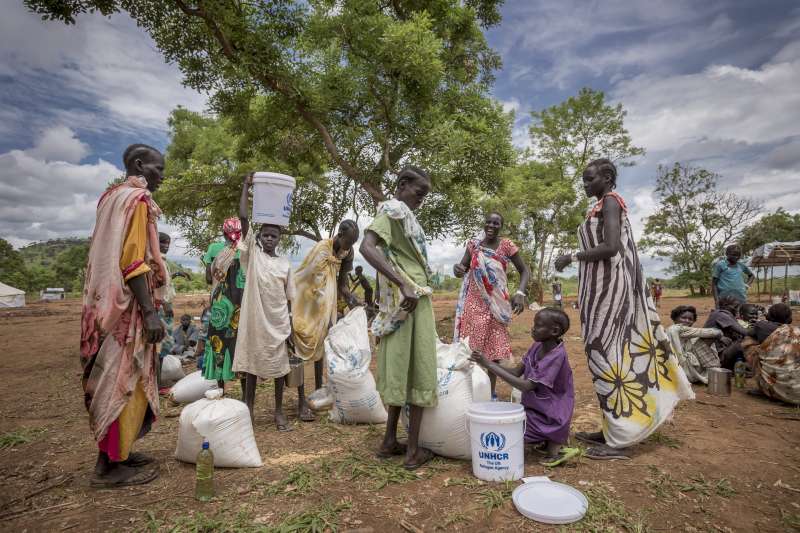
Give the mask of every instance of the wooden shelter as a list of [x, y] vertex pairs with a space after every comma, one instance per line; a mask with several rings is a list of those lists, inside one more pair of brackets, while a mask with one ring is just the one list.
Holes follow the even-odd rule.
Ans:
[[772, 299], [773, 292], [774, 270], [775, 266], [784, 267], [784, 290], [788, 297], [788, 283], [789, 267], [800, 265], [800, 241], [792, 242], [774, 242], [765, 244], [759, 247], [754, 251], [748, 265], [756, 269], [757, 295], [760, 297], [762, 290], [759, 280], [759, 272], [763, 269], [763, 288], [765, 292], [767, 288], [767, 273], [769, 273], [769, 295]]

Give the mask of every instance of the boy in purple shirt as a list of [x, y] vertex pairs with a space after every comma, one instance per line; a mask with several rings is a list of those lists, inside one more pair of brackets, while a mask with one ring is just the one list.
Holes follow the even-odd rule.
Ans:
[[573, 378], [565, 347], [561, 339], [570, 326], [568, 315], [559, 309], [545, 308], [536, 314], [531, 332], [534, 342], [520, 364], [513, 368], [507, 368], [487, 359], [481, 352], [473, 352], [471, 359], [522, 392], [522, 404], [526, 411], [527, 421], [524, 438], [526, 443], [540, 446], [547, 457], [542, 461], [548, 463], [558, 460], [562, 445], [567, 443], [574, 404], [574, 389]]

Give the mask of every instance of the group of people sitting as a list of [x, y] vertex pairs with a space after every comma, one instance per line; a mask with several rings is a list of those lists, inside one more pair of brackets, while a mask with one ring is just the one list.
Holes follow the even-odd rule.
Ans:
[[772, 304], [767, 310], [757, 305], [747, 303], [741, 304], [735, 297], [726, 296], [719, 299], [719, 307], [711, 312], [703, 327], [693, 327], [698, 317], [694, 306], [682, 305], [673, 309], [670, 314], [674, 324], [667, 329], [667, 333], [678, 356], [682, 367], [691, 382], [708, 384], [708, 369], [720, 367], [732, 370], [737, 361], [745, 361], [749, 372], [755, 379], [757, 387], [750, 394], [762, 395], [800, 406], [800, 328], [792, 327], [792, 312], [790, 307], [783, 303]]
[[678, 306], [671, 311], [673, 325], [666, 330], [689, 381], [708, 384], [708, 369], [720, 367], [731, 371], [739, 360], [747, 363], [747, 373], [755, 378], [757, 388], [749, 392], [756, 395], [763, 395], [792, 404], [800, 405], [800, 328], [792, 327], [792, 310], [786, 303], [775, 303], [765, 310], [762, 306], [746, 302], [747, 290], [754, 277], [749, 268], [740, 261], [742, 255], [741, 248], [736, 244], [726, 247], [726, 258], [714, 264], [712, 276], [712, 289], [715, 305], [702, 328], [693, 327], [698, 317], [696, 307], [687, 305]]

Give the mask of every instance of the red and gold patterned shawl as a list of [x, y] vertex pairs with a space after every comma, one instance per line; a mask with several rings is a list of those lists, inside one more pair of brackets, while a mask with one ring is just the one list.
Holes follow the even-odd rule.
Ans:
[[[81, 330], [81, 360], [84, 370], [83, 383], [85, 404], [90, 416], [90, 426], [97, 442], [102, 440], [111, 424], [117, 419], [129, 399], [137, 381], [141, 379], [153, 416], [158, 414], [158, 394], [156, 382], [155, 345], [145, 343], [142, 312], [126, 281], [120, 263], [124, 245], [136, 208], [140, 202], [147, 206], [146, 250], [144, 260], [147, 264], [146, 273], [151, 296], [154, 288], [163, 284], [166, 271], [160, 256], [156, 223], [160, 210], [153, 200], [145, 179], [140, 176], [129, 176], [125, 182], [109, 189], [102, 195], [98, 203], [95, 228], [92, 237], [85, 277]], [[134, 270], [137, 266], [131, 265], [125, 270]]]

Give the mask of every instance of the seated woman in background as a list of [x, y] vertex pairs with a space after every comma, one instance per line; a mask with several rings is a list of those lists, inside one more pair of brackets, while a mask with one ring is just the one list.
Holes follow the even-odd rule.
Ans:
[[766, 320], [757, 322], [753, 329], [752, 335], [747, 337], [742, 343], [748, 362], [754, 371], [754, 375], [758, 388], [750, 394], [762, 395], [795, 405], [800, 405], [800, 327], [790, 325], [792, 321], [791, 309], [784, 304], [775, 304], [768, 310]]
[[715, 345], [720, 361], [720, 366], [727, 369], [732, 370], [736, 361], [742, 354], [740, 342], [748, 334], [749, 329], [737, 320], [741, 303], [733, 296], [724, 296], [717, 301], [719, 307], [711, 312], [703, 328], [714, 328], [722, 331], [723, 336]]
[[707, 369], [720, 366], [720, 361], [713, 344], [714, 340], [721, 339], [723, 335], [721, 330], [714, 328], [700, 328], [692, 327], [697, 319], [697, 312], [694, 306], [682, 305], [671, 310], [671, 319], [675, 323], [666, 330], [674, 351], [678, 357], [680, 364], [690, 381], [694, 383], [700, 382], [708, 384]]

